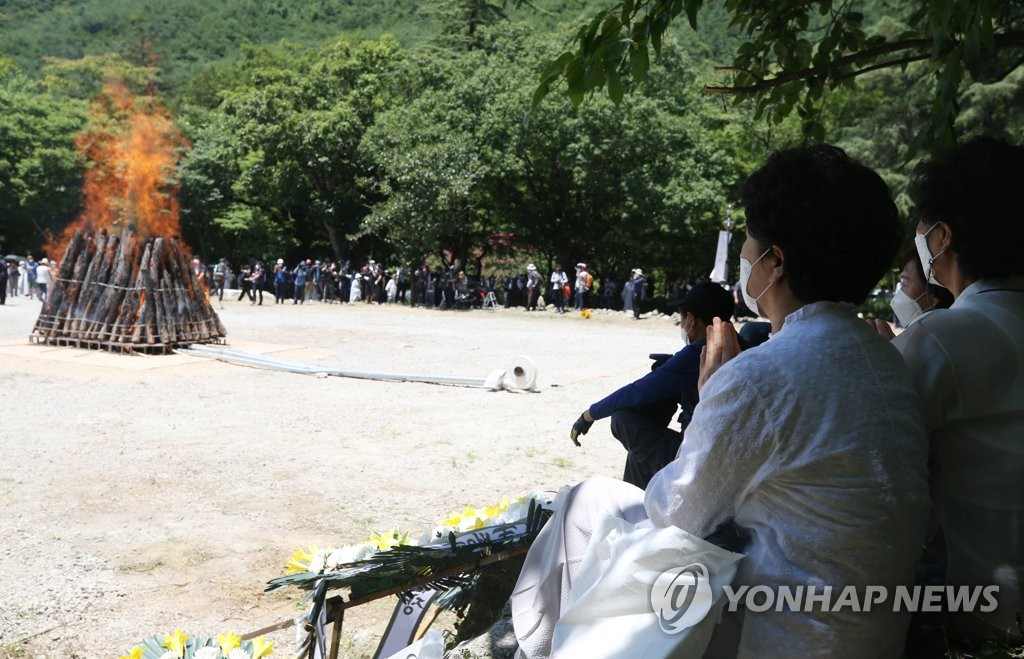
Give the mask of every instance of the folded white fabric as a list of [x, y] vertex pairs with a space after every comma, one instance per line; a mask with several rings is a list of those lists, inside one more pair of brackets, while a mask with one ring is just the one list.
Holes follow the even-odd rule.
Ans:
[[569, 599], [554, 629], [551, 656], [569, 659], [579, 657], [632, 659], [639, 656], [648, 659], [702, 657], [714, 632], [724, 601], [724, 586], [732, 583], [741, 555], [727, 551], [676, 527], [653, 528], [648, 524], [635, 525], [618, 517], [610, 516], [602, 519], [594, 530], [575, 579]]

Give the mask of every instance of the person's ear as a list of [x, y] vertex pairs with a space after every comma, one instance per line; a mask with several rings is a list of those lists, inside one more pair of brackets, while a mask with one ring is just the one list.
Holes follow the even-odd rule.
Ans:
[[775, 281], [781, 278], [784, 273], [784, 263], [785, 259], [783, 250], [778, 245], [772, 245], [771, 252], [768, 256], [774, 258], [774, 265], [772, 266], [771, 281]]
[[944, 221], [939, 221], [933, 232], [938, 234], [937, 241], [938, 241], [937, 248], [932, 252], [935, 254], [948, 250], [951, 244], [952, 238], [952, 230], [949, 224]]

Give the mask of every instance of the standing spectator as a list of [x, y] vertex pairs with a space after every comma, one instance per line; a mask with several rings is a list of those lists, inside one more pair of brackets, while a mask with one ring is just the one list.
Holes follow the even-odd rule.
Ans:
[[617, 308], [616, 297], [618, 290], [618, 283], [616, 278], [609, 276], [605, 278], [602, 295], [602, 307], [611, 310]]
[[527, 268], [527, 279], [526, 283], [527, 297], [527, 311], [531, 311], [537, 309], [537, 301], [539, 294], [542, 278], [535, 265], [530, 263]]
[[349, 302], [358, 302], [362, 300], [362, 288], [363, 280], [361, 272], [351, 272], [348, 276], [350, 284]]
[[237, 301], [241, 301], [247, 296], [249, 296], [252, 302], [255, 303], [255, 296], [253, 292], [252, 273], [252, 267], [247, 264], [243, 264], [239, 274], [239, 282], [240, 294]]
[[396, 274], [390, 277], [385, 287], [385, 291], [388, 303], [395, 303], [398, 295], [398, 275]]
[[378, 302], [379, 304], [384, 302], [383, 279], [383, 271], [382, 266], [375, 261], [371, 259], [366, 270], [366, 274], [364, 278], [364, 289], [363, 293], [367, 303]]
[[[252, 277], [253, 281], [252, 283], [253, 287], [252, 292], [253, 296], [253, 300], [258, 305], [263, 305], [263, 290], [267, 279], [265, 269], [261, 261], [257, 261], [253, 268]], [[256, 301], [258, 296], [258, 303]]]
[[318, 284], [319, 270], [319, 261], [314, 264], [312, 260], [307, 259], [305, 263], [307, 270], [307, 278], [304, 287], [303, 299], [308, 299], [312, 301], [316, 295], [315, 291]]
[[27, 283], [27, 294], [30, 300], [37, 295], [37, 281], [36, 276], [38, 264], [34, 259], [32, 254], [28, 254], [26, 263]]
[[585, 296], [587, 289], [587, 267], [585, 263], [577, 263], [575, 268], [576, 276], [574, 288], [575, 294], [575, 310], [582, 310], [585, 305]]
[[205, 268], [201, 261], [197, 256], [192, 259], [192, 271], [194, 276], [201, 286], [205, 293], [209, 294], [208, 284]]
[[304, 303], [305, 297], [305, 289], [309, 274], [309, 268], [306, 262], [300, 260], [298, 264], [293, 271], [294, 277], [294, 293], [293, 304], [300, 304]]
[[288, 277], [288, 271], [284, 263], [283, 259], [278, 259], [274, 271], [275, 300], [275, 304], [282, 304], [286, 298], [286, 292]]
[[340, 263], [337, 276], [338, 280], [339, 303], [343, 304], [350, 301], [352, 281], [350, 268], [348, 262]]
[[20, 261], [18, 266], [19, 292], [20, 296], [30, 296], [30, 291], [28, 277], [28, 268], [26, 260]]
[[44, 257], [39, 263], [36, 270], [36, 282], [39, 300], [45, 302], [47, 298], [49, 284], [51, 283], [52, 278], [48, 259]]
[[623, 308], [624, 313], [628, 315], [632, 314], [633, 310], [633, 290], [635, 274], [635, 270], [630, 270], [630, 274], [624, 283], [622, 292]]
[[564, 289], [568, 282], [568, 278], [565, 272], [563, 272], [561, 264], [556, 264], [555, 269], [552, 273], [550, 279], [550, 288], [552, 300], [556, 306], [558, 313], [565, 313], [565, 300]]
[[426, 306], [428, 284], [430, 275], [428, 266], [423, 262], [416, 270], [414, 274], [413, 291], [412, 306], [420, 305]]
[[6, 301], [8, 282], [9, 284], [9, 277], [8, 264], [5, 259], [0, 259], [0, 305], [4, 305]]
[[645, 282], [643, 273], [641, 269], [637, 268], [634, 272], [634, 277], [632, 291], [632, 304], [634, 319], [639, 320], [641, 312], [641, 308], [644, 297], [644, 292]]
[[9, 276], [8, 287], [8, 291], [12, 297], [16, 297], [19, 293], [20, 273], [17, 261], [12, 260], [7, 263], [6, 268]]
[[410, 286], [409, 278], [407, 268], [403, 266], [400, 266], [397, 271], [397, 299], [402, 302], [407, 302], [407, 296]]
[[213, 274], [214, 293], [218, 296], [219, 301], [223, 302], [223, 297], [226, 280], [228, 273], [227, 259], [222, 257], [214, 267]]

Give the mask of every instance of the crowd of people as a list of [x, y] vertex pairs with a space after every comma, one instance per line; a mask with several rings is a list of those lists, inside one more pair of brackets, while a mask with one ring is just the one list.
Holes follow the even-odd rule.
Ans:
[[[620, 310], [638, 319], [654, 284], [645, 278], [641, 269], [633, 268], [625, 278], [609, 274], [598, 284], [586, 263], [578, 263], [571, 279], [558, 263], [547, 278], [531, 262], [522, 273], [502, 276], [469, 277], [456, 261], [446, 267], [439, 266], [431, 270], [425, 263], [412, 270], [403, 266], [390, 268], [371, 259], [361, 267], [353, 267], [349, 262], [303, 259], [290, 266], [281, 258], [270, 268], [258, 259], [243, 263], [236, 271], [225, 257], [210, 265], [197, 258], [193, 261], [194, 273], [215, 298], [222, 301], [226, 290], [238, 290], [238, 301], [249, 300], [252, 305], [263, 305], [265, 292], [278, 304], [291, 303], [297, 305], [310, 301], [326, 303], [398, 303], [442, 309], [480, 308], [489, 304], [511, 308], [520, 307], [528, 311], [553, 305], [558, 314], [570, 309], [602, 308]], [[679, 281], [673, 292], [684, 292], [691, 284]]]
[[51, 263], [49, 259], [44, 257], [37, 262], [31, 254], [24, 259], [12, 258], [0, 258], [0, 305], [5, 304], [8, 296], [15, 297], [21, 296], [42, 301], [46, 301], [55, 274], [59, 268], [56, 262]]

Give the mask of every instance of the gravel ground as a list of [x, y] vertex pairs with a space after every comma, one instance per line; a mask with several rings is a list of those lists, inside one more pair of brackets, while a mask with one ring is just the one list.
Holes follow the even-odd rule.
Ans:
[[[300, 592], [262, 593], [267, 580], [283, 574], [285, 562], [297, 546], [347, 544], [365, 540], [371, 531], [400, 527], [418, 535], [454, 509], [497, 502], [536, 489], [554, 489], [596, 474], [620, 477], [624, 454], [605, 422], [597, 423], [579, 450], [567, 439], [570, 425], [588, 404], [649, 370], [648, 353], [676, 351], [680, 339], [671, 319], [657, 315], [637, 322], [621, 314], [595, 312], [591, 318], [516, 310], [445, 312], [392, 305], [273, 305], [253, 306], [230, 298], [219, 311], [231, 347], [289, 361], [371, 371], [483, 376], [525, 354], [537, 365], [539, 393], [490, 392], [472, 388], [317, 377], [243, 367], [191, 356], [129, 356], [29, 344], [28, 338], [41, 303], [13, 297], [0, 310], [0, 452], [0, 584], [0, 657], [115, 657], [143, 637], [181, 627], [191, 633], [247, 632], [300, 614], [306, 609]], [[346, 615], [346, 656], [371, 656], [394, 600], [360, 607]], [[282, 656], [291, 656], [293, 632], [272, 634]]]

